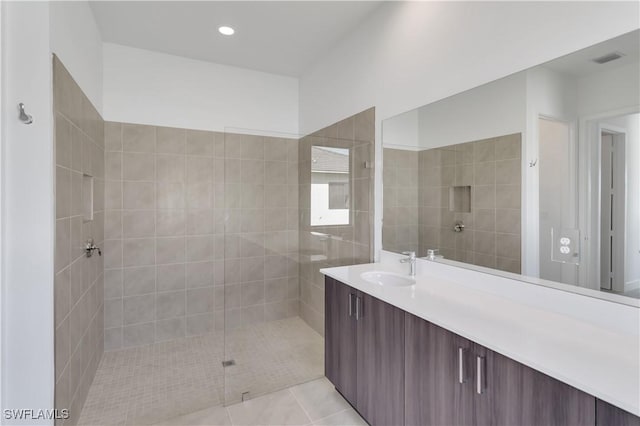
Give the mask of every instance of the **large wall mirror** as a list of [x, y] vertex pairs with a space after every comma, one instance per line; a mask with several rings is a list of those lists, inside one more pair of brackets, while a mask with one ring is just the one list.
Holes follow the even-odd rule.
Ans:
[[580, 51], [383, 121], [383, 250], [396, 252], [413, 251], [424, 258], [430, 250], [437, 250], [437, 260], [463, 266], [471, 265], [523, 276], [528, 281], [545, 284], [562, 283], [561, 288], [637, 305], [640, 293], [640, 32], [635, 31]]

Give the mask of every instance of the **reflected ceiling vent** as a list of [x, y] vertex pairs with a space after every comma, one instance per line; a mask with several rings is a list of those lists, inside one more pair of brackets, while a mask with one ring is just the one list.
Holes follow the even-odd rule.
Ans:
[[593, 62], [600, 64], [604, 64], [618, 59], [624, 56], [624, 54], [619, 52], [612, 52], [596, 58], [592, 59]]

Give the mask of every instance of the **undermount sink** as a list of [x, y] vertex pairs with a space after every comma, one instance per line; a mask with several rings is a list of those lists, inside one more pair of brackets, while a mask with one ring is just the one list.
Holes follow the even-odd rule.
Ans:
[[371, 283], [389, 287], [404, 287], [413, 285], [417, 282], [412, 277], [406, 276], [390, 272], [374, 271], [369, 271], [361, 274], [362, 279]]

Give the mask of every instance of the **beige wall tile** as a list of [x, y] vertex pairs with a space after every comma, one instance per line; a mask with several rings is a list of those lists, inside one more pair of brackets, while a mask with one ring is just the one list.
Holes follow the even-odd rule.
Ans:
[[495, 170], [497, 184], [504, 184], [519, 185], [521, 181], [521, 161], [518, 157], [517, 159], [506, 160], [496, 161], [496, 172]]
[[241, 140], [241, 158], [246, 159], [259, 159], [264, 160], [264, 150], [265, 152], [264, 138], [261, 136], [247, 135], [242, 135]]
[[195, 130], [186, 130], [186, 152], [188, 155], [209, 156], [213, 156], [214, 150], [214, 134], [211, 132]]
[[[179, 317], [184, 317], [185, 313], [186, 299], [186, 295], [185, 291], [176, 291], [172, 292], [168, 292], [158, 293], [156, 296], [156, 319], [163, 319]], [[182, 318], [183, 322], [184, 318]]]
[[156, 265], [157, 283], [157, 291], [169, 291], [183, 289], [185, 288], [185, 264], [173, 264], [169, 265]]
[[56, 218], [62, 218], [70, 216], [71, 208], [71, 170], [58, 166], [56, 169]]
[[124, 268], [123, 272], [123, 296], [129, 296], [140, 295], [154, 293], [156, 289], [156, 272], [154, 266], [147, 266], [143, 267]]
[[186, 280], [187, 288], [191, 288], [210, 287], [214, 285], [214, 266], [213, 262], [195, 262], [195, 263], [186, 263]]
[[187, 261], [193, 262], [211, 260], [213, 259], [213, 251], [214, 241], [212, 236], [195, 236], [193, 237], [187, 237], [186, 241], [187, 245], [186, 254], [187, 252]]
[[156, 210], [156, 236], [179, 236], [185, 234], [185, 210]]
[[122, 124], [122, 134], [123, 150], [126, 152], [140, 152], [151, 153], [155, 152], [155, 128], [152, 126], [133, 124], [126, 124]]
[[155, 181], [155, 156], [147, 153], [136, 153], [124, 152], [122, 159], [122, 166], [123, 180], [136, 181]]
[[186, 161], [185, 157], [181, 155], [169, 154], [156, 154], [157, 180], [159, 182], [185, 182], [186, 172], [185, 174]]
[[111, 122], [104, 122], [104, 131], [105, 151], [122, 151], [122, 127], [121, 123]]
[[156, 127], [156, 152], [160, 154], [185, 154], [186, 135], [186, 131], [183, 129], [164, 127]]
[[156, 341], [164, 341], [176, 339], [182, 337], [186, 336], [186, 320], [183, 316], [178, 318], [173, 318], [156, 322]]
[[496, 212], [496, 232], [519, 234], [521, 231], [521, 209], [497, 209]]
[[201, 335], [212, 332], [214, 329], [214, 320], [213, 314], [209, 313], [203, 314], [186, 316], [186, 332], [187, 336]]
[[123, 241], [123, 266], [138, 266], [153, 265], [155, 261], [155, 238], [138, 238], [136, 239], [127, 239]]
[[144, 295], [128, 297], [123, 298], [123, 319], [124, 325], [139, 324], [155, 320], [155, 295], [151, 294], [147, 295]]
[[122, 327], [123, 323], [123, 303], [121, 299], [113, 299], [105, 301], [104, 308], [104, 312], [105, 318], [104, 323], [106, 328], [115, 327]]
[[495, 139], [495, 154], [496, 160], [519, 158], [521, 158], [521, 134], [513, 134], [509, 135], [500, 137]]
[[128, 211], [123, 211], [122, 216], [123, 234], [125, 238], [130, 238], [151, 237], [155, 236], [155, 219], [154, 210], [132, 210]]
[[125, 181], [123, 184], [123, 208], [128, 209], [151, 210], [156, 208], [155, 185], [153, 182], [131, 182]]
[[155, 325], [152, 321], [148, 323], [125, 326], [122, 330], [122, 346], [124, 347], [141, 346], [147, 344], [153, 343], [155, 337], [154, 333], [155, 329]]
[[200, 288], [196, 289], [188, 289], [186, 299], [186, 309], [187, 315], [199, 314], [209, 312], [213, 312], [214, 298], [213, 288]]
[[104, 272], [104, 300], [122, 298], [123, 294], [123, 269], [106, 269]]
[[157, 209], [182, 209], [186, 207], [185, 198], [185, 186], [183, 183], [169, 182], [159, 182], [157, 185]]
[[185, 261], [185, 237], [158, 237], [156, 240], [156, 256], [155, 260], [156, 264], [164, 264], [181, 263]]
[[494, 139], [486, 139], [488, 140], [479, 141], [474, 143], [474, 158], [476, 162], [495, 161], [495, 146]]
[[520, 185], [496, 185], [496, 208], [519, 209], [521, 205], [521, 194]]

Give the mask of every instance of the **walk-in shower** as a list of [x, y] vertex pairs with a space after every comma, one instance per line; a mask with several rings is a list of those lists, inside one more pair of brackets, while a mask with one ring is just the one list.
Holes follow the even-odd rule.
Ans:
[[[324, 285], [319, 268], [370, 261], [371, 192], [373, 155], [373, 109], [305, 137], [238, 129], [216, 132], [102, 121], [96, 112], [92, 128], [82, 120], [82, 107], [91, 105], [57, 58], [54, 64], [56, 103], [56, 137], [58, 170], [58, 202], [80, 205], [87, 194], [74, 185], [74, 176], [95, 175], [94, 198], [98, 207], [92, 219], [63, 209], [59, 216], [59, 245], [75, 255], [59, 258], [56, 311], [60, 318], [56, 332], [57, 407], [72, 407], [69, 424], [152, 424], [212, 406], [232, 404], [321, 377], [324, 373]], [[104, 255], [85, 258], [80, 247], [91, 237]], [[65, 283], [77, 279], [86, 284], [64, 293]]]

